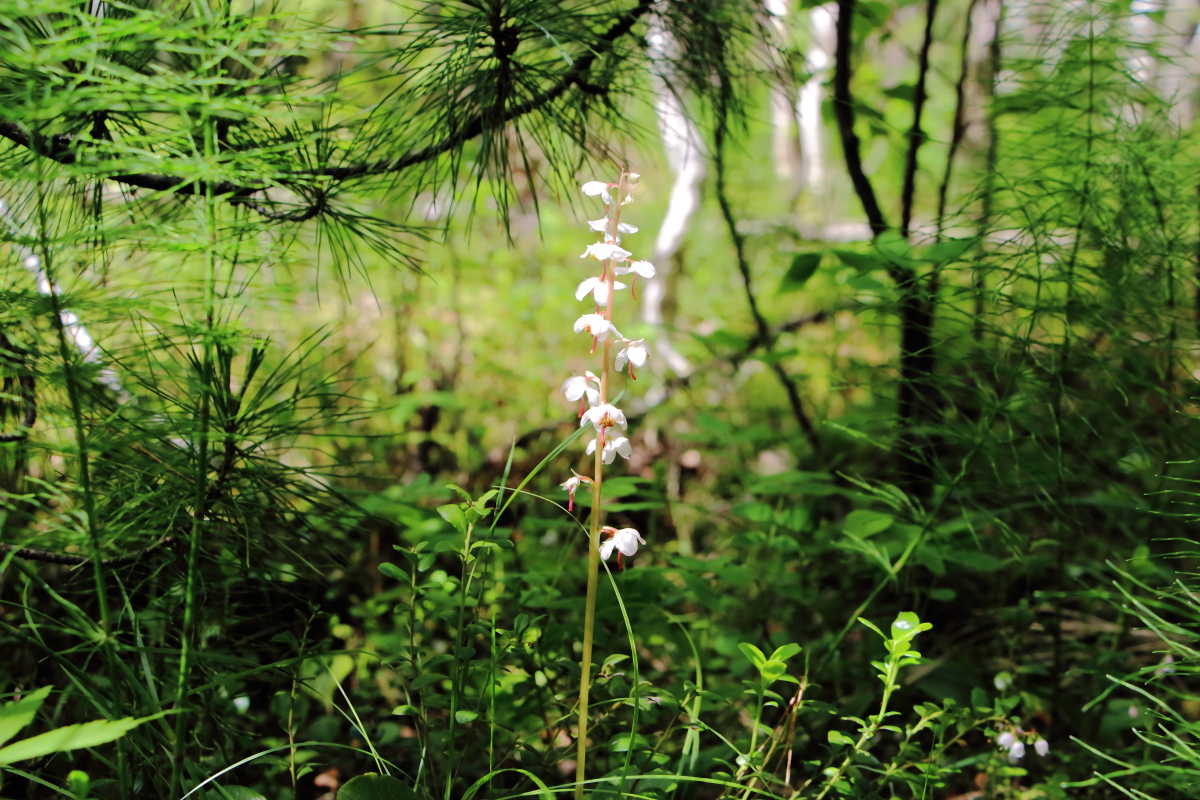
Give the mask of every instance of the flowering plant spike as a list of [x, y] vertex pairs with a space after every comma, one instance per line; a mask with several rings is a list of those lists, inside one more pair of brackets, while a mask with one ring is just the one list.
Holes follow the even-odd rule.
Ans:
[[[584, 195], [597, 198], [605, 204], [605, 217], [587, 222], [590, 230], [601, 238], [587, 245], [580, 257], [586, 265], [600, 264], [600, 274], [585, 276], [574, 291], [577, 301], [590, 300], [593, 309], [584, 311], [574, 323], [574, 332], [591, 335], [591, 355], [603, 344], [597, 371], [567, 378], [561, 388], [568, 401], [580, 403], [580, 427], [591, 426], [596, 434], [586, 446], [586, 453], [592, 457], [593, 475], [589, 477], [575, 472], [560, 485], [569, 495], [568, 511], [573, 511], [575, 493], [583, 483], [591, 484], [592, 496], [588, 577], [580, 687], [575, 799], [582, 800], [587, 750], [588, 702], [599, 563], [617, 552], [617, 570], [622, 569], [622, 557], [633, 557], [645, 541], [636, 529], [601, 526], [601, 497], [604, 465], [612, 464], [618, 455], [627, 460], [632, 454], [632, 444], [624, 434], [629, 424], [625, 413], [608, 401], [614, 373], [627, 369], [630, 380], [637, 378], [633, 370], [647, 365], [650, 353], [644, 339], [629, 340], [614, 326], [613, 311], [618, 290], [629, 288], [632, 296], [638, 277], [648, 281], [656, 274], [651, 262], [631, 259], [633, 253], [624, 247], [622, 236], [638, 232], [638, 228], [620, 220], [621, 207], [633, 200], [630, 189], [639, 176], [623, 171], [617, 183], [587, 181], [580, 187]], [[616, 280], [617, 275], [633, 275], [629, 286]]]

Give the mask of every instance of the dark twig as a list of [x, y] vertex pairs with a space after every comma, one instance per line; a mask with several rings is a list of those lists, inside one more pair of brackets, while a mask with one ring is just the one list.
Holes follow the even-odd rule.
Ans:
[[[437, 142], [399, 157], [340, 166], [286, 171], [275, 178], [272, 184], [301, 190], [310, 189], [315, 180], [341, 182], [353, 179], [398, 173], [410, 167], [434, 160], [480, 135], [497, 121], [503, 125], [540, 109], [564, 95], [573, 85], [590, 94], [598, 89], [587, 80], [591, 69], [599, 57], [610, 50], [615, 41], [629, 33], [638, 19], [651, 9], [652, 0], [642, 0], [639, 4], [622, 15], [615, 24], [602, 34], [590, 51], [578, 57], [554, 84], [541, 93], [509, 108], [501, 115], [495, 115], [492, 109], [476, 115]], [[137, 188], [188, 195], [206, 195], [211, 187], [212, 194], [246, 205], [269, 219], [300, 221], [312, 218], [324, 209], [324, 199], [305, 208], [282, 214], [256, 203], [245, 202], [245, 198], [266, 190], [270, 185], [259, 180], [245, 184], [223, 180], [209, 187], [207, 182], [164, 174], [138, 173], [107, 176], [110, 180]], [[15, 122], [0, 120], [0, 136], [66, 166], [77, 162], [80, 143], [77, 136], [67, 134], [45, 136], [28, 132]]]
[[[0, 543], [0, 552], [8, 552], [20, 559], [73, 566], [91, 563], [95, 560], [89, 556], [83, 556], [19, 547], [15, 545]], [[106, 566], [123, 564], [133, 562], [160, 548], [173, 546], [177, 541], [175, 537], [164, 536], [152, 545], [123, 555], [102, 559], [100, 563]]]
[[[999, 148], [998, 113], [996, 106], [996, 90], [999, 72], [1002, 64], [1001, 35], [1004, 16], [1004, 0], [996, 0], [996, 16], [988, 50], [988, 62], [986, 78], [982, 81], [986, 99], [985, 129], [988, 142], [985, 159], [985, 174], [979, 224], [980, 242], [984, 241], [990, 227], [995, 190], [997, 165]], [[984, 303], [985, 273], [978, 261], [973, 273], [974, 312], [973, 338], [977, 343], [982, 340]]]
[[[906, 264], [891, 259], [888, 270], [900, 293], [900, 377], [898, 397], [899, 453], [904, 488], [919, 499], [928, 498], [932, 494], [933, 474], [930, 456], [921, 452], [930, 443], [914, 432], [927, 412], [930, 389], [928, 382], [935, 367], [932, 334], [936, 298], [928, 295], [915, 270]], [[834, 107], [848, 172], [875, 238], [887, 231], [889, 227], [878, 204], [871, 182], [863, 170], [859, 141], [854, 129], [854, 99], [851, 92], [854, 0], [839, 0], [834, 77]], [[932, 12], [936, 10], [937, 0], [928, 0], [926, 25], [917, 92], [914, 96], [914, 123], [910, 133], [907, 163], [913, 171], [914, 177], [905, 176], [909, 193], [905, 198], [904, 235], [910, 221], [912, 200], [910, 183], [915, 181], [916, 150], [921, 143], [920, 112], [924, 102], [924, 84], [928, 66], [928, 51], [932, 34]]]
[[[736, 259], [751, 313], [757, 329], [757, 340], [769, 355], [773, 355], [775, 339], [759, 308], [752, 286], [752, 278], [748, 259], [745, 252], [745, 237], [738, 229], [726, 189], [725, 141], [727, 134], [729, 103], [732, 91], [729, 76], [720, 70], [718, 76], [719, 84], [715, 108], [715, 123], [713, 156], [716, 173], [716, 197], [735, 249]], [[778, 359], [771, 358], [771, 368], [785, 389], [793, 414], [807, 439], [812, 450], [818, 455], [821, 451], [820, 440], [816, 433], [814, 425], [803, 407], [796, 384]]]
[[925, 27], [919, 58], [918, 74], [913, 97], [913, 122], [908, 135], [908, 146], [901, 200], [901, 236], [907, 239], [909, 235], [913, 208], [919, 149], [925, 138], [921, 126], [923, 110], [927, 95], [926, 84], [929, 68], [929, 54], [932, 43], [934, 22], [939, 0], [927, 0]]
[[944, 228], [948, 191], [951, 180], [954, 162], [965, 136], [966, 124], [966, 100], [965, 85], [969, 72], [969, 46], [973, 28], [973, 16], [978, 0], [970, 0], [965, 13], [965, 23], [960, 48], [960, 74], [955, 85], [956, 102], [952, 126], [952, 134], [942, 179], [938, 189], [937, 221], [938, 239], [941, 239]]
[[855, 130], [855, 108], [850, 86], [851, 77], [852, 23], [854, 14], [855, 0], [839, 0], [836, 28], [836, 48], [834, 78], [834, 111], [844, 152], [847, 170], [853, 186], [867, 216], [873, 235], [877, 236], [889, 228], [877, 201], [872, 185], [863, 168], [860, 143]]

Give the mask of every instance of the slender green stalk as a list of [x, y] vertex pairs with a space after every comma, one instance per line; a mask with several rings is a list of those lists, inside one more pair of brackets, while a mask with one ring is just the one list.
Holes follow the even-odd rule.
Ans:
[[[599, 546], [604, 447], [602, 438], [598, 435], [595, 449], [592, 491], [592, 510], [588, 549], [587, 585], [582, 653], [577, 734], [577, 750], [575, 800], [583, 800], [586, 769], [588, 711], [597, 591], [600, 565]], [[606, 337], [604, 341], [599, 400], [600, 405], [607, 402], [611, 360], [612, 337]], [[628, 190], [628, 175], [623, 167], [614, 201], [612, 229], [614, 238], [618, 232], [621, 203]], [[611, 323], [615, 291], [615, 261], [608, 260], [605, 267], [608, 295], [604, 316]]]
[[[207, 489], [209, 432], [211, 411], [210, 402], [210, 384], [212, 372], [212, 335], [215, 322], [215, 293], [217, 236], [216, 203], [212, 181], [205, 181], [205, 228], [207, 236], [205, 255], [204, 301], [205, 315], [200, 373], [200, 413], [194, 436], [197, 456], [195, 464], [195, 492], [187, 558], [183, 624], [181, 634], [178, 677], [176, 691], [176, 724], [170, 794], [176, 798], [182, 789], [183, 769], [190, 712], [187, 685], [192, 662], [192, 644], [196, 621], [198, 569], [203, 523], [207, 513]], [[215, 121], [205, 113], [201, 121], [206, 159], [211, 165], [217, 154]]]
[[[52, 308], [51, 320], [56, 334], [73, 423], [78, 458], [79, 482], [92, 557], [91, 566], [104, 637], [102, 644], [113, 695], [106, 706], [106, 716], [111, 719], [119, 718], [116, 707], [119, 703], [119, 673], [112, 618], [107, 596], [106, 577], [93, 489], [91, 484], [88, 437], [84, 422], [81, 392], [78, 384], [73, 352], [62, 317], [64, 311], [56, 280], [53, 253], [49, 240], [49, 215], [46, 207], [42, 181], [38, 179], [36, 186], [38, 254], [49, 291]], [[127, 798], [130, 794], [125, 743], [118, 741], [117, 746], [118, 767], [122, 777], [118, 784], [121, 798]]]

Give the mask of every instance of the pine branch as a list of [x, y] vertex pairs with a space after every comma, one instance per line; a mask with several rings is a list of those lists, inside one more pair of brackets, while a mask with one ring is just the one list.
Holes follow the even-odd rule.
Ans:
[[[139, 173], [108, 176], [110, 180], [132, 187], [186, 195], [206, 195], [209, 190], [235, 204], [245, 205], [268, 219], [294, 221], [304, 221], [324, 211], [324, 194], [319, 192], [316, 200], [305, 207], [285, 213], [275, 212], [247, 198], [274, 186], [311, 191], [314, 180], [339, 183], [355, 179], [396, 174], [414, 166], [430, 162], [481, 135], [496, 121], [489, 111], [475, 115], [440, 141], [396, 158], [382, 159], [335, 167], [325, 167], [282, 171], [269, 184], [263, 180], [244, 183], [222, 181], [210, 185], [204, 181], [157, 173]], [[651, 9], [653, 0], [642, 0], [600, 36], [590, 51], [578, 57], [554, 84], [539, 94], [507, 109], [498, 118], [500, 124], [507, 124], [551, 104], [574, 86], [589, 94], [603, 93], [604, 89], [589, 82], [590, 71], [600, 57], [611, 50], [617, 40], [630, 33], [637, 20]], [[29, 131], [14, 122], [0, 119], [0, 136], [38, 155], [65, 165], [77, 164], [84, 143], [75, 135], [63, 134], [45, 136]]]

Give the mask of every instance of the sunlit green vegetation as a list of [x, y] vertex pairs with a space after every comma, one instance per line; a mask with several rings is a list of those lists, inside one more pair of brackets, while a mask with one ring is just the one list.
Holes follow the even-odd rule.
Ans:
[[[292, 5], [0, 0], [0, 648], [0, 798], [463, 798], [565, 797], [693, 798], [1189, 797], [1199, 774], [1194, 521], [1200, 328], [1193, 10], [1181, 3], [847, 0], [829, 4], [708, 0], [490, 0]], [[657, 272], [612, 300], [612, 320], [627, 340], [646, 339], [652, 356], [634, 381], [610, 367], [603, 397], [625, 411], [630, 449], [604, 468], [599, 515], [587, 482], [568, 500], [563, 481], [596, 473], [584, 446], [596, 433], [561, 389], [567, 377], [605, 370], [576, 318], [598, 308], [575, 289], [601, 267], [579, 254], [602, 237], [587, 225], [620, 207], [625, 246]], [[600, 562], [607, 525], [637, 554]], [[587, 181], [620, 184], [634, 202], [607, 206]], [[583, 686], [589, 727], [578, 737]]]

